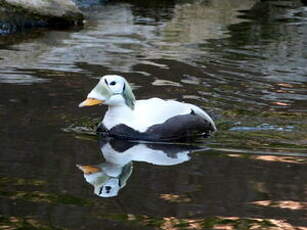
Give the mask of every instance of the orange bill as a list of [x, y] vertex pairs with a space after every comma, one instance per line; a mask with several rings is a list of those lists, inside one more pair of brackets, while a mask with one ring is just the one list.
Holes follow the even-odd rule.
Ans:
[[77, 165], [78, 168], [82, 171], [83, 171], [84, 174], [91, 174], [96, 173], [101, 171], [102, 170], [98, 167], [90, 165], [82, 165], [84, 166], [80, 165]]
[[79, 106], [80, 107], [92, 106], [102, 104], [104, 101], [92, 98], [87, 98], [87, 99], [80, 103]]

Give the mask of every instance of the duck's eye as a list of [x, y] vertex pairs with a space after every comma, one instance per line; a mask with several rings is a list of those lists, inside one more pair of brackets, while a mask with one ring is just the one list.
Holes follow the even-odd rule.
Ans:
[[113, 86], [117, 84], [115, 83], [117, 82], [113, 81], [109, 84]]

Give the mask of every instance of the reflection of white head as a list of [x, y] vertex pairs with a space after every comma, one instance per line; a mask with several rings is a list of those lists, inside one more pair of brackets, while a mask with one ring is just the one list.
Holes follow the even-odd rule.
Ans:
[[78, 168], [84, 172], [84, 176], [87, 182], [93, 185], [95, 194], [101, 197], [113, 197], [117, 195], [120, 189], [124, 187], [126, 183], [132, 172], [132, 162], [128, 162], [125, 166], [120, 166], [107, 162], [103, 163], [95, 166], [88, 166], [90, 165], [84, 166], [78, 165]]
[[117, 178], [109, 178], [104, 184], [98, 185], [94, 185], [94, 193], [99, 196], [104, 197], [113, 197], [117, 195], [121, 187], [120, 188], [119, 179]]

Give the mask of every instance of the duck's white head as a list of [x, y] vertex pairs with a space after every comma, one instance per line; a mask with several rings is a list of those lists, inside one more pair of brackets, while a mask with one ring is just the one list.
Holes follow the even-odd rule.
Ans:
[[110, 106], [121, 105], [126, 105], [132, 109], [134, 109], [135, 98], [131, 88], [126, 79], [118, 75], [104, 75], [98, 83], [91, 91], [88, 95], [86, 100], [79, 104], [79, 107], [91, 106], [101, 104], [105, 104]]

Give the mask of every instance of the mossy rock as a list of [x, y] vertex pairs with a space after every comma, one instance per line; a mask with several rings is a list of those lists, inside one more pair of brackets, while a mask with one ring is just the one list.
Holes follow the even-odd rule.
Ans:
[[0, 0], [0, 34], [3, 34], [21, 31], [28, 28], [37, 27], [42, 27], [65, 28], [73, 26], [78, 26], [82, 25], [84, 18], [83, 14], [71, 0]]

